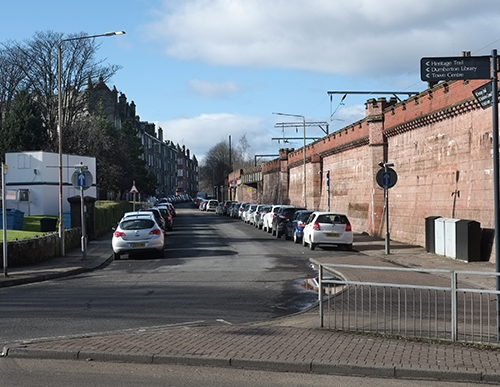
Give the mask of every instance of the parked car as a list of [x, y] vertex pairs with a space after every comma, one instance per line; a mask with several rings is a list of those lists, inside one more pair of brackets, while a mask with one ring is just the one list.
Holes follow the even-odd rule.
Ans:
[[203, 199], [200, 203], [199, 208], [201, 211], [205, 211], [206, 209], [206, 205], [207, 207], [208, 200]]
[[131, 215], [122, 219], [114, 231], [112, 239], [113, 257], [117, 261], [122, 254], [127, 254], [143, 252], [153, 252], [157, 258], [164, 258], [164, 233], [154, 218], [147, 214], [139, 215]]
[[217, 207], [219, 204], [218, 200], [213, 199], [209, 199], [206, 205], [206, 211], [215, 211]]
[[297, 210], [291, 219], [291, 221], [286, 224], [285, 233], [285, 239], [289, 240], [293, 239], [294, 243], [298, 243], [301, 242], [303, 234], [303, 229], [308, 218], [312, 213], [314, 211], [304, 210]]
[[232, 217], [233, 212], [234, 208], [238, 206], [239, 203], [235, 201], [227, 204], [227, 209], [225, 211], [225, 215], [229, 217]]
[[170, 211], [167, 207], [160, 205], [157, 206], [153, 208], [157, 208], [160, 212], [165, 222], [165, 229], [169, 231], [173, 231], [173, 217]]
[[167, 202], [165, 203], [161, 203], [162, 206], [165, 206], [169, 208], [171, 213], [173, 217], [176, 217], [176, 211], [174, 206], [171, 202]]
[[162, 230], [165, 231], [167, 230], [167, 225], [166, 221], [163, 217], [160, 211], [156, 208], [148, 208], [146, 209], [140, 209], [139, 212], [151, 212], [154, 214], [155, 218], [156, 221]]
[[239, 208], [237, 218], [242, 219], [242, 216], [243, 212], [247, 210], [250, 204], [251, 203], [242, 203]]
[[270, 234], [272, 230], [272, 221], [276, 213], [278, 212], [281, 205], [272, 205], [270, 211], [264, 216], [263, 225], [262, 229]]
[[265, 215], [271, 210], [271, 206], [266, 206], [268, 205], [264, 206], [263, 206], [261, 210], [257, 215], [256, 213], [256, 220], [255, 227], [259, 229], [262, 229]]
[[258, 221], [260, 217], [262, 210], [266, 205], [262, 204], [258, 204], [255, 209], [255, 210], [251, 215], [251, 217], [248, 223], [252, 225], [257, 228]]
[[250, 204], [247, 208], [242, 214], [242, 219], [244, 222], [245, 223], [250, 223], [250, 220], [257, 207], [257, 205], [255, 204]]
[[304, 246], [309, 245], [310, 249], [314, 250], [317, 245], [336, 245], [350, 251], [352, 248], [353, 238], [352, 227], [346, 215], [333, 212], [313, 212], [309, 217], [304, 228], [302, 242]]
[[291, 219], [294, 213], [298, 210], [304, 210], [304, 208], [298, 208], [294, 206], [286, 205], [282, 205], [279, 209], [275, 216], [273, 217], [272, 222], [272, 235], [276, 236], [276, 238], [280, 238], [285, 232], [286, 225]]
[[231, 207], [231, 217], [234, 218], [238, 218], [239, 213], [239, 209], [243, 203], [237, 203]]
[[222, 203], [222, 214], [220, 215], [228, 215], [228, 212], [230, 208], [234, 202], [229, 200], [227, 200]]
[[155, 206], [155, 207], [159, 207], [158, 208], [162, 207], [168, 209], [168, 210], [172, 217], [175, 217], [176, 215], [175, 207], [174, 207], [172, 203], [160, 203]]
[[216, 207], [215, 212], [218, 215], [223, 215], [223, 208], [224, 204], [223, 202], [219, 202], [218, 206]]

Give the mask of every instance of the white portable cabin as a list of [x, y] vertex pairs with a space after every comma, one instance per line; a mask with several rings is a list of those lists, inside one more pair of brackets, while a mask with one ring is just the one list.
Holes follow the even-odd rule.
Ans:
[[[59, 154], [40, 151], [27, 152], [5, 153], [5, 164], [8, 170], [5, 176], [6, 188], [6, 208], [21, 210], [26, 216], [45, 215], [59, 215]], [[96, 159], [92, 157], [62, 154], [63, 212], [70, 212], [70, 205], [66, 198], [80, 195], [80, 188], [74, 188], [72, 182], [73, 173], [78, 170], [74, 167], [81, 164], [86, 165], [92, 176], [92, 185], [84, 191], [84, 196], [97, 197], [96, 178]]]

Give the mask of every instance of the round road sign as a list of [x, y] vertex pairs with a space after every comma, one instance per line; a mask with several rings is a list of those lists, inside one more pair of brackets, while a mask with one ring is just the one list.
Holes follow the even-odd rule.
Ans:
[[93, 178], [91, 173], [87, 170], [79, 171], [77, 170], [73, 173], [72, 178], [72, 184], [74, 188], [82, 188], [85, 190], [89, 188], [92, 184], [93, 182]]
[[391, 168], [387, 168], [387, 173], [384, 168], [383, 168], [378, 171], [376, 176], [376, 180], [379, 186], [385, 189], [386, 188], [391, 188], [396, 184], [397, 180], [397, 175], [395, 171]]

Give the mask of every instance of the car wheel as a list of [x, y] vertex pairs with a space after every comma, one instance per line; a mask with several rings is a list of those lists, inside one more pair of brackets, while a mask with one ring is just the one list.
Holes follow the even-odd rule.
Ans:
[[276, 229], [275, 235], [277, 239], [280, 239], [281, 237], [281, 233], [277, 230]]
[[352, 244], [348, 244], [344, 245], [345, 250], [348, 251], [352, 251]]
[[293, 239], [294, 243], [299, 243], [300, 241], [300, 239], [297, 234], [296, 230], [294, 230], [293, 235]]
[[284, 233], [285, 239], [286, 240], [290, 240], [291, 239], [289, 235], [288, 234], [288, 233], [286, 229]]
[[315, 250], [316, 244], [310, 241], [309, 244], [310, 251], [311, 250]]
[[116, 260], [120, 260], [120, 253], [114, 252], [113, 253], [113, 259]]
[[276, 231], [273, 229], [271, 229], [271, 233], [273, 237], [274, 236], [276, 235]]
[[306, 239], [304, 236], [302, 239], [302, 244], [305, 248], [307, 246]]

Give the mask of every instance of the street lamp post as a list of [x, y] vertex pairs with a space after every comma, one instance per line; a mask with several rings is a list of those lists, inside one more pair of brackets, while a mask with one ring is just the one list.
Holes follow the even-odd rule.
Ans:
[[63, 128], [62, 115], [62, 93], [61, 82], [62, 60], [62, 46], [63, 42], [88, 39], [125, 34], [124, 30], [115, 32], [109, 32], [107, 33], [89, 36], [85, 36], [63, 39], [59, 41], [58, 46], [58, 141], [59, 163], [59, 234], [61, 246], [61, 256], [65, 255], [64, 227], [63, 216], [63, 176], [62, 169], [63, 171], [62, 154], [63, 154], [62, 147], [62, 132]]
[[302, 118], [303, 122], [303, 175], [304, 173], [303, 180], [303, 198], [304, 208], [307, 208], [307, 194], [306, 187], [307, 189], [306, 172], [306, 125], [305, 116], [301, 115], [294, 114], [280, 113], [272, 113], [277, 115], [286, 116], [297, 117]]

